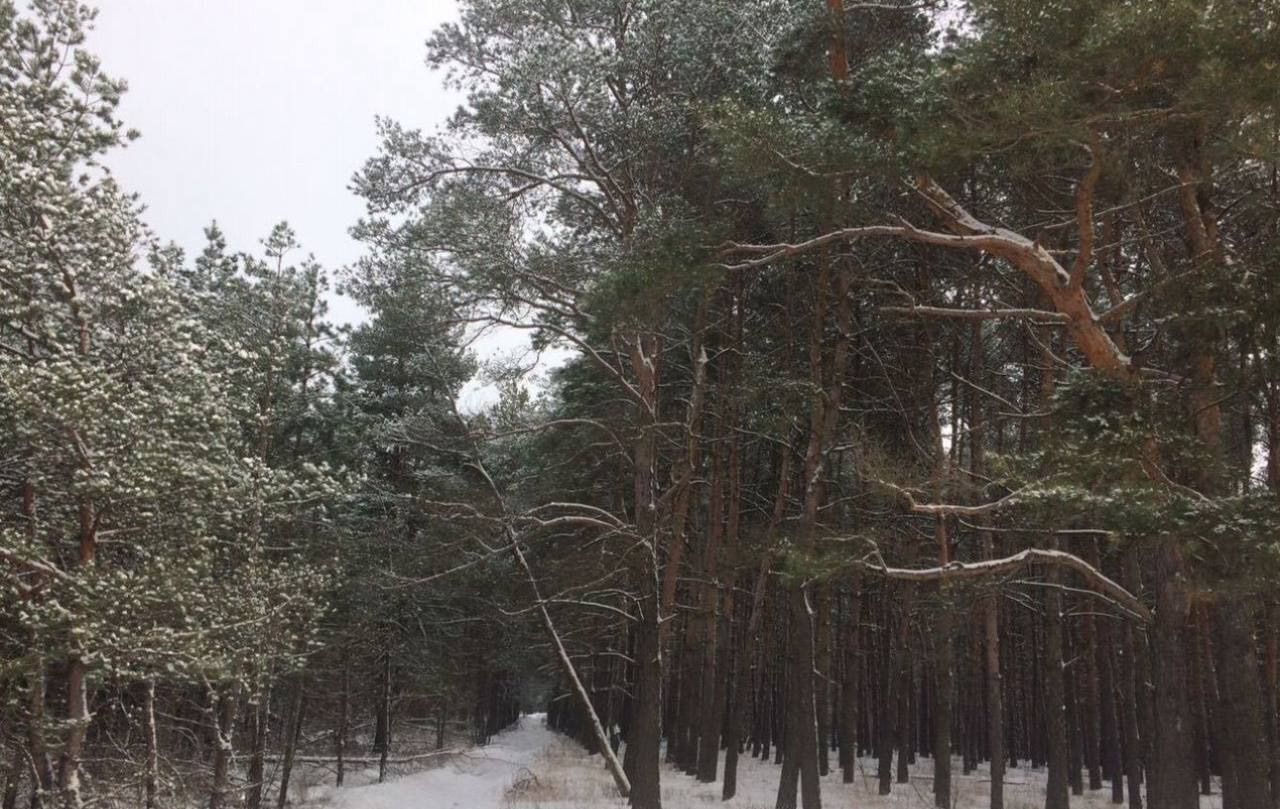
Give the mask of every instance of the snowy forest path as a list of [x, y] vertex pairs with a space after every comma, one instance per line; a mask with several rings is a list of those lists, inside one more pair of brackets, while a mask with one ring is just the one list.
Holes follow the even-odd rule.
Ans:
[[495, 736], [489, 745], [475, 748], [453, 758], [445, 765], [386, 782], [336, 791], [326, 806], [332, 809], [498, 809], [504, 805], [504, 796], [512, 783], [527, 775], [529, 766], [539, 754], [561, 738], [545, 726], [543, 714], [524, 715], [510, 728]]

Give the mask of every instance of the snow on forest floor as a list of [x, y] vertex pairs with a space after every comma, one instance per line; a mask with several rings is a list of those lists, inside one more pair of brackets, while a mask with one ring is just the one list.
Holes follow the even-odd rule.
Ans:
[[[625, 806], [625, 802], [617, 798], [599, 757], [588, 756], [578, 744], [557, 735], [528, 767], [537, 776], [537, 783], [523, 789], [509, 790], [502, 809], [611, 809]], [[854, 784], [843, 784], [838, 770], [823, 779], [822, 792], [824, 806], [874, 809], [933, 809], [931, 761], [924, 757], [914, 766], [910, 784], [894, 784], [891, 796], [878, 796], [874, 759], [861, 759], [859, 773]], [[739, 759], [738, 794], [726, 807], [733, 809], [773, 809], [781, 767], [746, 756]], [[703, 809], [720, 805], [721, 783], [703, 784], [667, 765], [662, 776], [663, 809]], [[1045, 771], [1019, 768], [1006, 774], [1005, 809], [1040, 809], [1044, 806]], [[953, 774], [955, 809], [978, 809], [989, 805], [989, 772], [984, 768], [963, 777], [958, 759]], [[1111, 808], [1109, 785], [1105, 789], [1070, 798], [1073, 809], [1098, 809]], [[1202, 809], [1220, 809], [1220, 799], [1217, 795], [1202, 798]]]
[[[336, 809], [622, 809], [627, 803], [618, 797], [599, 756], [589, 756], [578, 744], [546, 728], [541, 714], [522, 717], [518, 726], [496, 736], [490, 745], [448, 759], [444, 764], [385, 783], [316, 792], [308, 797], [324, 799], [312, 805]], [[877, 795], [874, 760], [863, 759], [855, 784], [843, 784], [837, 771], [822, 780], [825, 806], [855, 806], [864, 809], [930, 809], [932, 805], [930, 760], [923, 758], [914, 767], [910, 784], [895, 784], [891, 796]], [[780, 767], [745, 756], [739, 760], [738, 795], [728, 806], [734, 809], [771, 809], [774, 805]], [[664, 809], [702, 809], [720, 804], [720, 784], [702, 784], [669, 766], [664, 768], [662, 784]], [[1044, 804], [1045, 771], [1020, 768], [1006, 773], [1006, 809], [1040, 809]], [[956, 809], [980, 809], [988, 804], [989, 778], [985, 767], [967, 776], [960, 774], [958, 761], [953, 775]], [[1111, 808], [1109, 787], [1070, 798], [1073, 809]], [[1219, 795], [1201, 798], [1202, 809], [1220, 809]]]
[[442, 758], [440, 765], [376, 784], [376, 766], [358, 774], [366, 785], [337, 788], [327, 786], [309, 789], [304, 806], [331, 809], [502, 809], [506, 795], [512, 784], [530, 775], [528, 768], [538, 756], [558, 742], [560, 737], [545, 727], [543, 714], [522, 716], [518, 725], [495, 736], [489, 745]]
[[[538, 780], [508, 791], [503, 809], [609, 809], [626, 806], [617, 796], [599, 757], [589, 757], [577, 743], [555, 734], [528, 767]], [[823, 779], [822, 795], [825, 806], [865, 809], [933, 809], [931, 760], [923, 758], [914, 766], [910, 784], [894, 784], [891, 796], [878, 796], [874, 759], [861, 759], [854, 784], [843, 784], [838, 770]], [[773, 809], [781, 767], [748, 756], [739, 759], [738, 794], [727, 806], [733, 809]], [[667, 765], [662, 776], [663, 809], [702, 809], [720, 804], [721, 783], [703, 784]], [[1006, 773], [1005, 805], [1007, 809], [1040, 809], [1044, 806], [1045, 771], [1020, 768]], [[964, 777], [957, 759], [953, 773], [955, 809], [978, 809], [989, 805], [989, 771], [984, 767]], [[1104, 789], [1070, 797], [1073, 809], [1111, 808], [1109, 783]], [[1220, 795], [1202, 797], [1201, 809], [1220, 809]]]

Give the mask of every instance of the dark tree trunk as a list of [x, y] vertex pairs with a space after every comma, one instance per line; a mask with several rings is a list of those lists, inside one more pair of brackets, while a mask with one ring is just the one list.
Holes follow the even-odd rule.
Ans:
[[[1224, 809], [1248, 809], [1268, 806], [1270, 801], [1269, 771], [1261, 685], [1258, 676], [1255, 631], [1257, 613], [1254, 599], [1250, 596], [1224, 596], [1214, 609], [1216, 636], [1218, 640], [1219, 713], [1221, 717], [1220, 749], [1224, 775]], [[1227, 802], [1228, 790], [1225, 782], [1229, 775], [1231, 782], [1231, 806]]]
[[[1218, 694], [1213, 661], [1211, 632], [1208, 613], [1202, 608], [1194, 611], [1195, 620], [1190, 623], [1190, 641], [1192, 645], [1191, 663], [1192, 669], [1190, 674], [1194, 699], [1189, 707], [1194, 723], [1194, 749], [1200, 795], [1207, 796], [1212, 793], [1212, 778], [1217, 750], [1211, 751], [1211, 746], [1217, 747], [1222, 731], [1215, 734], [1213, 727], [1214, 721], [1221, 722], [1222, 717], [1218, 709]], [[1229, 759], [1219, 765], [1222, 776], [1224, 803], [1229, 803], [1235, 786], [1229, 770], [1232, 763]]]
[[[1141, 787], [1143, 779], [1144, 743], [1140, 728], [1140, 703], [1146, 690], [1145, 682], [1139, 682], [1141, 668], [1138, 663], [1139, 655], [1145, 653], [1145, 643], [1139, 629], [1127, 621], [1122, 630], [1121, 642], [1118, 648], [1120, 659], [1120, 681], [1121, 719], [1124, 741], [1124, 761], [1129, 809], [1144, 809]], [[1125, 587], [1135, 595], [1141, 594], [1140, 579], [1138, 574], [1136, 551], [1129, 550], [1123, 559]]]
[[[752, 689], [744, 659], [749, 653], [749, 644], [745, 634], [745, 627], [739, 632], [734, 629], [741, 624], [734, 616], [735, 609], [725, 607], [729, 620], [726, 632], [729, 671], [725, 681], [727, 689], [726, 712], [724, 727], [725, 756], [722, 783], [722, 800], [730, 800], [736, 793], [736, 775], [745, 726], [745, 716], [740, 720], [740, 712], [745, 713], [749, 706]], [[734, 601], [730, 596], [727, 601]]]
[[380, 690], [378, 702], [374, 744], [373, 750], [379, 754], [379, 771], [378, 780], [380, 784], [385, 781], [387, 765], [392, 743], [392, 667], [390, 650], [384, 650], [380, 675]]
[[[1274, 804], [1280, 805], [1280, 607], [1273, 603], [1267, 606], [1264, 619], [1266, 656], [1265, 673], [1266, 720], [1269, 743], [1269, 764], [1272, 800]], [[1276, 441], [1280, 444], [1280, 430], [1277, 430]], [[1275, 484], [1280, 487], [1280, 477]], [[1280, 451], [1280, 445], [1272, 449]], [[1276, 463], [1280, 463], [1279, 456]]]
[[814, 647], [813, 628], [805, 590], [797, 582], [789, 586], [787, 591], [789, 636], [786, 672], [787, 682], [787, 702], [784, 720], [785, 726], [783, 771], [775, 805], [776, 809], [796, 809], [796, 786], [800, 788], [802, 809], [821, 809], [817, 753], [817, 740], [814, 706]]
[[662, 700], [661, 693], [662, 671], [657, 610], [657, 597], [656, 592], [641, 600], [642, 617], [636, 628], [636, 676], [634, 706], [628, 742], [628, 758], [632, 765], [627, 774], [631, 787], [630, 799], [633, 809], [661, 809], [660, 775], [661, 719]]
[[[1003, 809], [1005, 760], [1004, 742], [1005, 738], [1000, 646], [999, 601], [994, 593], [984, 599], [983, 608], [988, 737], [991, 783], [989, 797], [990, 809]], [[984, 532], [982, 541], [984, 558], [994, 558], [993, 541], [989, 532]]]
[[1057, 575], [1052, 573], [1045, 597], [1045, 632], [1043, 669], [1045, 729], [1046, 733], [1048, 774], [1045, 801], [1045, 809], [1069, 809], [1069, 790], [1068, 779], [1069, 759], [1067, 718], [1065, 705], [1066, 699], [1064, 670], [1062, 600], [1057, 584]]
[[1154, 625], [1155, 686], [1154, 717], [1155, 728], [1150, 763], [1149, 801], [1151, 809], [1198, 809], [1199, 801], [1196, 779], [1193, 726], [1189, 708], [1193, 693], [1190, 684], [1189, 662], [1184, 637], [1189, 606], [1182, 554], [1174, 539], [1164, 538], [1157, 549], [1155, 563], [1156, 611]]
[[145, 752], [145, 760], [143, 780], [144, 784], [144, 809], [156, 809], [158, 785], [158, 754], [155, 706], [155, 681], [149, 680], [144, 683], [144, 703], [143, 707]]
[[350, 661], [348, 656], [344, 655], [343, 659], [339, 703], [339, 712], [334, 736], [336, 763], [336, 786], [343, 787], [345, 772], [345, 754], [349, 720], [350, 704]]
[[288, 800], [288, 792], [292, 771], [305, 717], [306, 701], [306, 682], [300, 675], [295, 683], [291, 703], [289, 722], [286, 727], [285, 744], [281, 765], [280, 780], [277, 802], [277, 809], [284, 809]]
[[210, 791], [209, 809], [224, 809], [228, 804], [230, 768], [233, 750], [232, 744], [238, 700], [234, 694], [216, 694], [211, 692], [210, 697], [212, 714], [214, 718], [215, 750], [212, 780]]
[[[1082, 683], [1082, 700], [1078, 700], [1080, 711], [1079, 715], [1085, 765], [1088, 775], [1088, 788], [1092, 791], [1103, 789], [1101, 741], [1101, 713], [1100, 678], [1097, 662], [1098, 653], [1096, 620], [1092, 612], [1086, 612], [1081, 621], [1082, 646], [1078, 655], [1083, 658]], [[1097, 566], [1096, 552], [1086, 557]]]
[[904, 602], [904, 612], [903, 619], [899, 627], [899, 649], [897, 654], [898, 670], [895, 674], [897, 679], [896, 702], [897, 713], [895, 719], [897, 726], [895, 737], [897, 748], [896, 775], [895, 779], [897, 784], [909, 784], [909, 766], [913, 761], [916, 738], [911, 707], [914, 693], [913, 668], [909, 646], [909, 597]]
[[12, 745], [13, 749], [11, 765], [5, 779], [3, 793], [0, 797], [0, 809], [17, 809], [21, 773], [28, 765], [23, 750], [16, 742]]
[[831, 728], [830, 704], [831, 656], [831, 594], [827, 585], [819, 585], [816, 591], [816, 626], [814, 675], [815, 679], [815, 706], [818, 744], [817, 749], [819, 775], [826, 776], [830, 772], [829, 755]]
[[271, 690], [269, 686], [264, 686], [251, 703], [251, 745], [249, 765], [247, 775], [248, 782], [245, 800], [246, 809], [261, 809], [265, 776], [265, 757], [268, 729], [269, 729]]
[[1124, 773], [1119, 719], [1116, 701], [1116, 656], [1115, 629], [1104, 621], [1099, 623], [1097, 649], [1099, 665], [1102, 755], [1104, 759], [1104, 776], [1111, 781], [1111, 802], [1121, 805], [1124, 801]]
[[895, 633], [891, 625], [895, 618], [886, 598], [881, 609], [881, 653], [879, 665], [879, 702], [878, 719], [879, 731], [877, 740], [878, 748], [877, 776], [879, 795], [891, 794], [893, 775], [892, 768], [894, 751], [897, 746], [896, 732], [898, 725], [896, 713], [896, 677], [898, 650], [894, 639]]
[[933, 683], [932, 723], [934, 778], [933, 786], [935, 806], [941, 809], [949, 809], [951, 802], [951, 746], [954, 653], [952, 636], [953, 624], [949, 606], [944, 603], [937, 617], [934, 629], [936, 649], [935, 672]]
[[[1079, 684], [1079, 667], [1067, 667], [1067, 661], [1076, 661], [1076, 652], [1068, 639], [1064, 653], [1064, 677], [1069, 747], [1069, 763], [1068, 778], [1071, 794], [1077, 796], [1084, 795], [1084, 778], [1082, 769], [1084, 762], [1084, 745], [1079, 693], [1082, 689]], [[1064, 627], [1064, 638], [1071, 639], [1071, 633]], [[1063, 611], [1065, 624], [1065, 605]]]
[[435, 750], [443, 750], [445, 745], [445, 736], [447, 720], [447, 709], [445, 704], [442, 700], [436, 709], [435, 722]]
[[858, 751], [859, 697], [859, 670], [860, 660], [858, 649], [861, 614], [861, 581], [855, 578], [850, 587], [841, 646], [843, 658], [843, 674], [841, 687], [839, 735], [840, 739], [840, 763], [842, 770], [842, 782], [853, 783], [856, 768]]
[[44, 730], [47, 677], [43, 660], [37, 659], [32, 667], [27, 688], [27, 698], [28, 716], [27, 720], [28, 748], [31, 759], [29, 766], [33, 771], [32, 788], [30, 804], [31, 809], [42, 809], [45, 795], [51, 795], [55, 787], [55, 775], [51, 756], [45, 743]]
[[718, 578], [718, 560], [724, 529], [726, 467], [723, 450], [718, 443], [712, 454], [708, 520], [710, 524], [703, 562], [703, 574], [705, 582], [701, 589], [701, 604], [703, 613], [700, 617], [702, 640], [700, 682], [700, 698], [696, 715], [692, 709], [688, 712], [696, 719], [698, 744], [696, 750], [695, 772], [698, 781], [711, 784], [716, 780], [719, 758], [722, 706], [717, 697], [720, 668], [720, 616], [721, 596]]

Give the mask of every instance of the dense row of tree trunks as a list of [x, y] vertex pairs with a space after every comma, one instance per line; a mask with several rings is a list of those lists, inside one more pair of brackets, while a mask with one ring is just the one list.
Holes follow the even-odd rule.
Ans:
[[[898, 585], [872, 581], [874, 609], [869, 615], [863, 605], [866, 585], [860, 577], [831, 590], [831, 668], [828, 678], [803, 655], [805, 626], [818, 626], [808, 600], [796, 600], [796, 588], [764, 586], [760, 603], [725, 612], [721, 634], [728, 657], [706, 681], [704, 658], [686, 658], [696, 676], [678, 679], [692, 694], [667, 694], [668, 721], [680, 726], [691, 715], [697, 765], [710, 745], [729, 762], [744, 754], [768, 759], [781, 752], [779, 777], [800, 805], [806, 730], [818, 727], [816, 714], [789, 715], [795, 692], [825, 681], [831, 688], [832, 725], [820, 737], [815, 731], [808, 758], [817, 769], [819, 745], [837, 752], [841, 777], [852, 777], [864, 756], [878, 757], [881, 791], [892, 792], [917, 765], [917, 755], [937, 774], [937, 758], [944, 749], [961, 754], [967, 769], [984, 760], [998, 773], [1009, 762], [1047, 768], [1046, 807], [1068, 807], [1072, 790], [1108, 791], [1112, 803], [1145, 806], [1144, 791], [1154, 772], [1144, 764], [1143, 734], [1159, 726], [1144, 720], [1141, 694], [1149, 688], [1138, 661], [1149, 660], [1148, 629], [1121, 616], [1104, 614], [1054, 569], [1046, 569], [1040, 609], [1008, 622], [996, 598], [982, 591], [945, 593], [947, 602], [967, 604], [972, 620], [954, 622], [946, 646], [974, 650], [950, 661], [956, 668], [952, 715], [939, 692], [940, 640], [911, 633], [912, 618], [933, 605]], [[1260, 610], [1239, 607], [1236, 627], [1227, 626], [1227, 612], [1218, 606], [1212, 626], [1191, 625], [1193, 646], [1208, 641], [1217, 663], [1207, 670], [1215, 690], [1213, 737], [1215, 786], [1220, 780], [1227, 806], [1242, 809], [1270, 796], [1263, 658], [1259, 657]], [[704, 737], [705, 700], [709, 698], [724, 708], [719, 727]], [[1233, 769], [1225, 761], [1261, 749], [1265, 757]], [[1007, 700], [1020, 700], [1023, 707], [1013, 721], [1002, 709]], [[1123, 569], [1130, 553], [1097, 560]], [[727, 765], [722, 775], [732, 787], [735, 769]], [[1091, 676], [1097, 677], [1093, 699], [1086, 694]], [[1003, 799], [1003, 790], [992, 784], [993, 802]], [[1251, 769], [1262, 777], [1240, 777], [1241, 769]]]

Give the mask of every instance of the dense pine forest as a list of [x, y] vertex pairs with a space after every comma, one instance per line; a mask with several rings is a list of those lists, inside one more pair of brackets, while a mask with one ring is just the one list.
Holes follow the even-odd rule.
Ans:
[[[381, 148], [347, 181], [367, 211], [351, 228], [365, 253], [352, 267], [320, 267], [283, 222], [255, 245], [231, 244], [214, 223], [197, 255], [147, 228], [144, 206], [105, 166], [136, 135], [117, 113], [126, 83], [93, 56], [92, 11], [74, 0], [0, 1], [0, 808], [299, 806], [298, 773], [306, 766], [339, 787], [357, 775], [382, 780], [486, 741], [527, 712], [583, 746], [634, 809], [660, 809], [673, 781], [712, 782], [731, 807], [745, 762], [771, 761], [778, 809], [818, 809], [834, 785], [865, 778], [895, 805], [958, 807], [956, 779], [982, 772], [981, 806], [1003, 809], [1012, 770], [1044, 772], [1044, 809], [1107, 801], [1137, 809], [1280, 807], [1280, 3], [1262, 0], [462, 0], [456, 21], [423, 36], [426, 60], [465, 100], [439, 132], [378, 120]], [[339, 328], [326, 308], [338, 289], [368, 314]], [[496, 333], [529, 350], [486, 358], [472, 346]], [[466, 385], [496, 390], [493, 405], [460, 406]]]

